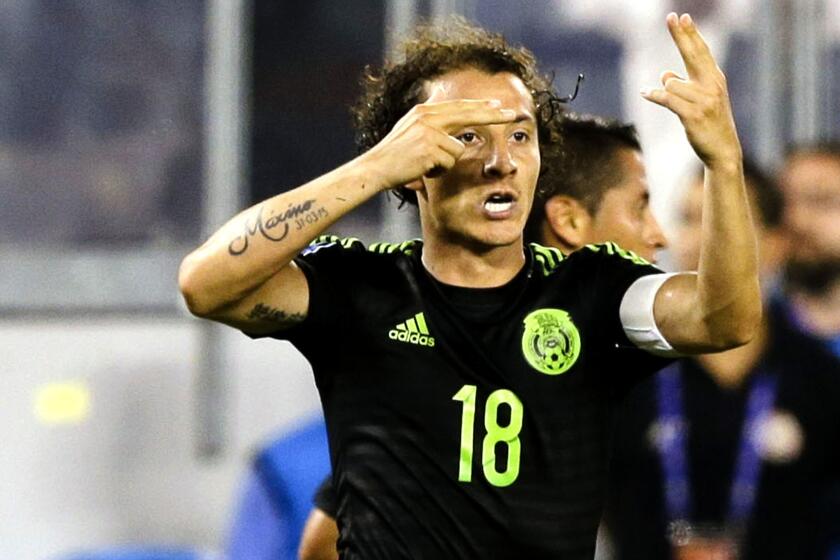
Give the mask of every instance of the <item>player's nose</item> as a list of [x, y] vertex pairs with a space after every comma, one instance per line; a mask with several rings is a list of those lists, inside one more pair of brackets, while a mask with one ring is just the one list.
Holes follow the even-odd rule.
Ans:
[[506, 142], [495, 141], [489, 143], [488, 148], [483, 167], [483, 174], [487, 177], [491, 177], [495, 178], [504, 177], [517, 172], [517, 165], [509, 149]]
[[646, 237], [649, 245], [655, 250], [659, 250], [664, 249], [668, 246], [668, 242], [667, 238], [658, 222], [651, 212], [648, 209], [647, 229], [648, 233]]

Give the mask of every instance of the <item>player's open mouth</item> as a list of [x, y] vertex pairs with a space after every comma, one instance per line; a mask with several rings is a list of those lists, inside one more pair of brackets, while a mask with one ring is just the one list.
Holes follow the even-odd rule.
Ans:
[[514, 205], [514, 198], [512, 195], [505, 193], [493, 193], [484, 203], [484, 209], [486, 213], [492, 217], [508, 217]]

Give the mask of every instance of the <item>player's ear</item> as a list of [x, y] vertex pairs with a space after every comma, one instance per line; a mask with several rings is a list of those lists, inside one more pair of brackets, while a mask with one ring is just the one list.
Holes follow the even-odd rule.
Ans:
[[564, 245], [566, 249], [575, 250], [583, 246], [587, 240], [587, 232], [590, 221], [589, 213], [579, 201], [566, 195], [555, 195], [546, 202], [545, 211], [546, 219], [553, 234]]

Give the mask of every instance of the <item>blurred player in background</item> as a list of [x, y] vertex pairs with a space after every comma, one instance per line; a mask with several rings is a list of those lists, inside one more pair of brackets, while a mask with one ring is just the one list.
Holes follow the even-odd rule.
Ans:
[[[761, 275], [767, 309], [756, 337], [748, 345], [723, 353], [703, 355], [679, 361], [632, 391], [618, 417], [611, 471], [608, 517], [617, 559], [815, 559], [827, 558], [825, 536], [820, 534], [823, 494], [840, 480], [840, 414], [840, 365], [818, 341], [797, 331], [777, 304], [768, 304], [787, 253], [787, 241], [782, 230], [783, 200], [776, 184], [754, 166], [746, 164], [745, 174], [759, 241]], [[673, 249], [680, 268], [695, 268], [701, 256], [703, 180], [698, 176], [686, 193]]]
[[[739, 346], [751, 338], [760, 313], [755, 244], [743, 182], [740, 149], [722, 73], [689, 16], [668, 15], [668, 28], [686, 65], [687, 77], [665, 72], [660, 88], [643, 92], [644, 97], [675, 112], [706, 169], [704, 251], [697, 274], [666, 275], [637, 256], [608, 243], [562, 257], [560, 251], [523, 245], [523, 231], [533, 199], [540, 165], [539, 141], [552, 141], [550, 123], [535, 102], [535, 87], [548, 86], [534, 74], [532, 56], [479, 29], [460, 26], [456, 44], [435, 28], [408, 44], [405, 60], [371, 79], [359, 122], [365, 154], [334, 171], [242, 212], [183, 261], [179, 285], [193, 313], [231, 325], [253, 335], [290, 339], [311, 362], [326, 415], [338, 505], [339, 549], [343, 558], [541, 557], [592, 558], [602, 503], [610, 421], [617, 402], [637, 380], [662, 366], [654, 353], [714, 351]], [[307, 247], [309, 241], [376, 193], [391, 189], [418, 205], [424, 241], [366, 248], [356, 240], [325, 239]]]
[[566, 254], [589, 244], [613, 242], [651, 262], [656, 262], [656, 252], [666, 246], [666, 238], [651, 211], [649, 192], [641, 148], [634, 125], [593, 116], [568, 114], [562, 120], [563, 151], [543, 153], [549, 167], [541, 176], [536, 202], [526, 225], [526, 240], [561, 249]]

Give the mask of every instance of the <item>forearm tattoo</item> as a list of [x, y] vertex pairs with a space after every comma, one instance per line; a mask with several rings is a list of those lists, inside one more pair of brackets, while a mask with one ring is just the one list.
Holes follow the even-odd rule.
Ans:
[[290, 327], [304, 320], [305, 315], [301, 313], [288, 313], [279, 309], [271, 307], [262, 303], [257, 303], [251, 311], [247, 314], [247, 318], [266, 321], [275, 323], [283, 327]]
[[316, 199], [310, 199], [298, 204], [290, 203], [285, 211], [278, 213], [273, 213], [265, 219], [262, 214], [264, 207], [260, 206], [253, 221], [245, 219], [243, 225], [244, 231], [230, 242], [228, 250], [231, 255], [236, 256], [245, 253], [249, 246], [250, 239], [258, 234], [270, 241], [279, 242], [286, 238], [290, 230], [290, 223], [294, 224], [296, 231], [306, 226], [317, 222], [321, 219], [328, 216], [328, 212], [324, 207], [314, 208]]

